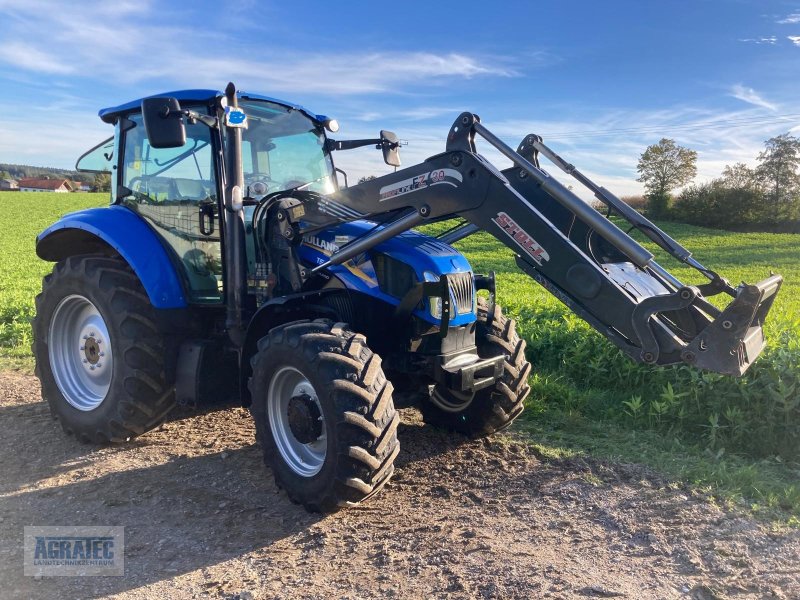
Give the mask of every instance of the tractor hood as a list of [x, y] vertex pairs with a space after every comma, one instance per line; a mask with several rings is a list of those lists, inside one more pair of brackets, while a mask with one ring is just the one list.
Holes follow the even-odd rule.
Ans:
[[[413, 231], [408, 231], [375, 246], [371, 251], [385, 254], [412, 267], [419, 281], [423, 280], [425, 271], [438, 275], [471, 271], [471, 266], [465, 257], [452, 247], [432, 237]], [[336, 251], [353, 239], [362, 236], [375, 227], [375, 223], [361, 220], [343, 224], [325, 231], [306, 237], [301, 248], [301, 257], [312, 265], [322, 264]], [[358, 256], [353, 262], [359, 264]]]
[[[330, 267], [330, 271], [348, 288], [360, 291], [398, 306], [402, 298], [380, 287], [373, 260], [376, 254], [382, 254], [412, 268], [417, 283], [423, 281], [432, 274], [437, 277], [446, 274], [471, 273], [471, 267], [467, 259], [452, 247], [434, 238], [412, 231], [407, 231], [375, 246], [367, 252], [340, 265]], [[331, 255], [352, 240], [362, 236], [376, 227], [374, 222], [361, 220], [348, 223], [305, 237], [299, 253], [302, 260], [311, 266], [325, 263]], [[462, 314], [454, 314], [450, 320], [452, 326], [463, 325], [475, 321], [475, 314], [470, 311]], [[415, 310], [413, 314], [437, 326], [440, 320], [433, 317], [427, 310]]]

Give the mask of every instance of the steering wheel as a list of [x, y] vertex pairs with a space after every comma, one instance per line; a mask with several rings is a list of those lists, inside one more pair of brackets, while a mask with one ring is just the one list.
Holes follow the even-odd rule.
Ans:
[[246, 181], [247, 192], [246, 196], [251, 197], [264, 197], [276, 183], [273, 179], [265, 175], [254, 175], [245, 179]]

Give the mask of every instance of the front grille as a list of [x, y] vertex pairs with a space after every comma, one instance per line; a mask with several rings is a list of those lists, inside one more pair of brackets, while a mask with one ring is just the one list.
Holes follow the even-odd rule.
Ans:
[[455, 312], [459, 315], [468, 313], [473, 311], [473, 297], [474, 293], [473, 278], [471, 271], [464, 273], [455, 273], [447, 275], [450, 292], [455, 308]]

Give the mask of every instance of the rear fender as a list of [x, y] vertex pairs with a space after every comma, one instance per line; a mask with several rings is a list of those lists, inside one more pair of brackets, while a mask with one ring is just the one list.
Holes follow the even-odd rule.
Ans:
[[145, 289], [152, 305], [158, 309], [186, 308], [187, 303], [180, 277], [166, 249], [153, 231], [138, 214], [122, 206], [115, 205], [109, 207], [89, 209], [68, 214], [45, 230], [37, 237], [36, 252], [41, 259], [56, 262], [78, 254], [104, 254], [117, 253], [126, 261], [136, 274]]

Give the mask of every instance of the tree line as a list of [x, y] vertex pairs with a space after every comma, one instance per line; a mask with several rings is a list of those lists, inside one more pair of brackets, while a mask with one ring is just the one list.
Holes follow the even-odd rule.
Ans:
[[[726, 166], [720, 177], [706, 183], [689, 185], [696, 176], [697, 152], [678, 145], [674, 140], [665, 138], [645, 149], [637, 164], [638, 180], [645, 185], [645, 211], [652, 217], [706, 226], [733, 229], [756, 229], [772, 231], [800, 231], [800, 139], [787, 133], [768, 139], [757, 157], [757, 165], [752, 168], [742, 162]], [[683, 188], [676, 197], [672, 191]]]
[[72, 170], [26, 165], [10, 164], [0, 163], [0, 179], [47, 178], [62, 178], [85, 183], [92, 183], [94, 175], [90, 173], [82, 173]]
[[93, 192], [110, 192], [110, 176], [106, 173], [95, 174], [48, 167], [42, 167], [0, 163], [0, 180], [7, 179], [11, 179], [16, 180], [28, 178], [47, 179], [67, 179], [71, 181], [90, 185]]

